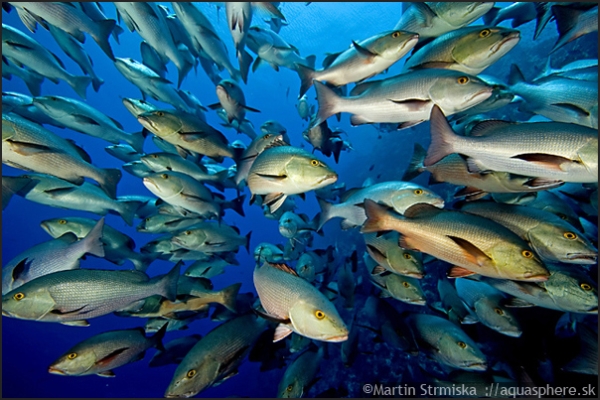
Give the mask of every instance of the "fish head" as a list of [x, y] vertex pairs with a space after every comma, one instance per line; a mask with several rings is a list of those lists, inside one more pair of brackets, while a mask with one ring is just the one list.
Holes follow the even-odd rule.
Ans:
[[546, 268], [535, 252], [525, 242], [517, 241], [512, 241], [507, 238], [506, 240], [500, 240], [493, 244], [486, 253], [490, 256], [497, 270], [500, 271], [504, 278], [513, 280], [535, 282], [541, 282], [545, 281], [549, 278], [550, 273]]
[[39, 320], [53, 310], [55, 306], [55, 302], [47, 289], [43, 288], [31, 288], [30, 284], [27, 283], [9, 292], [2, 297], [2, 315], [4, 316], [29, 320]]
[[282, 236], [290, 239], [294, 237], [298, 232], [299, 227], [296, 215], [292, 212], [286, 211], [288, 212], [283, 213], [279, 220], [279, 230]]
[[236, 105], [239, 104], [245, 105], [245, 97], [243, 92], [239, 85], [235, 81], [231, 79], [222, 79], [216, 87], [216, 93], [219, 100], [222, 106], [227, 110], [226, 104]]
[[[398, 246], [396, 240], [393, 247], [386, 253], [388, 263], [392, 270], [403, 275], [419, 279], [421, 279], [424, 275], [422, 256], [420, 252], [413, 251], [404, 249]], [[397, 239], [399, 235], [392, 235]]]
[[86, 235], [82, 231], [82, 225], [77, 223], [73, 221], [68, 218], [53, 218], [41, 222], [40, 225], [46, 232], [54, 238], [57, 238], [65, 234], [70, 232], [75, 234], [75, 235], [80, 238]]
[[439, 74], [438, 78], [429, 90], [429, 95], [433, 102], [438, 105], [446, 116], [465, 110], [478, 104], [489, 98], [492, 95], [493, 87], [477, 77], [456, 71], [443, 72], [435, 70]]
[[389, 280], [387, 285], [389, 290], [394, 292], [395, 297], [406, 303], [424, 306], [426, 303], [426, 296], [422, 289], [418, 279], [397, 275], [389, 275]]
[[448, 24], [457, 28], [467, 25], [489, 11], [494, 6], [494, 2], [430, 2], [432, 3], [427, 3], [437, 16]]
[[132, 115], [136, 117], [141, 114], [145, 112], [152, 111], [157, 108], [143, 99], [123, 98], [122, 101], [123, 104]]
[[150, 169], [156, 172], [163, 171], [171, 171], [172, 169], [171, 163], [169, 158], [159, 153], [151, 153], [140, 157], [140, 161]]
[[292, 306], [289, 312], [290, 319], [295, 332], [312, 339], [331, 342], [341, 342], [347, 340], [349, 332], [347, 327], [334, 306], [324, 295], [317, 297], [310, 297], [299, 300]]
[[202, 230], [196, 229], [188, 229], [178, 234], [173, 236], [171, 240], [175, 245], [185, 248], [190, 249], [197, 249], [204, 245], [207, 240], [206, 234]]
[[[194, 396], [214, 383], [218, 378], [220, 363], [211, 356], [207, 355], [204, 357], [192, 360], [186, 360], [186, 358], [179, 364], [169, 385], [165, 392], [164, 397], [169, 398], [183, 397], [188, 398]], [[201, 345], [199, 341], [197, 345]]]
[[444, 330], [440, 339], [435, 345], [438, 351], [434, 356], [442, 363], [464, 370], [485, 371], [487, 368], [487, 361], [485, 356], [470, 337], [465, 334], [459, 327], [456, 326], [451, 329]]
[[143, 178], [143, 183], [149, 191], [150, 191], [155, 195], [163, 199], [172, 197], [177, 195], [183, 191], [183, 183], [172, 173], [164, 171], [160, 173], [149, 174]]
[[399, 30], [387, 31], [380, 34], [367, 46], [368, 50], [382, 58], [389, 60], [398, 60], [408, 53], [416, 44], [419, 39], [419, 35], [416, 33]]
[[485, 297], [473, 303], [474, 309], [480, 321], [485, 325], [505, 335], [512, 337], [521, 337], [522, 331], [520, 324], [510, 309], [503, 306], [496, 301], [491, 297]]
[[33, 99], [32, 103], [43, 112], [52, 118], [61, 118], [71, 114], [71, 108], [67, 99], [60, 96], [40, 96]]
[[287, 129], [280, 123], [274, 120], [269, 120], [262, 124], [260, 128], [262, 132], [266, 134], [277, 135], [284, 135], [287, 133]]
[[53, 374], [69, 376], [85, 375], [97, 362], [97, 356], [93, 350], [93, 348], [88, 348], [87, 350], [82, 346], [77, 345], [68, 351], [51, 364], [48, 369], [49, 373]]
[[528, 241], [542, 259], [554, 262], [560, 262], [580, 264], [594, 264], [597, 260], [597, 250], [584, 235], [579, 232], [573, 227], [566, 223], [558, 225], [548, 225], [550, 224], [539, 225], [528, 232]]
[[585, 273], [579, 269], [572, 268], [572, 266], [561, 264], [554, 264], [548, 263], [547, 266], [551, 274], [549, 279], [541, 284], [547, 293], [558, 307], [566, 311], [572, 311], [582, 313], [598, 313], [598, 288], [596, 283]]
[[308, 152], [301, 152], [304, 154], [293, 155], [285, 167], [285, 173], [290, 181], [290, 184], [295, 187], [297, 194], [327, 186], [336, 182], [339, 176], [331, 168]]
[[172, 135], [181, 131], [183, 127], [183, 123], [180, 117], [174, 113], [167, 110], [155, 110], [151, 111], [148, 111], [138, 115], [137, 120], [147, 129], [159, 137], [163, 137]]
[[304, 387], [301, 382], [298, 381], [298, 376], [288, 377], [284, 377], [279, 385], [278, 392], [278, 398], [301, 398], [304, 391]]
[[501, 27], [487, 26], [481, 26], [467, 29], [465, 35], [457, 42], [452, 50], [452, 58], [458, 63], [466, 66], [471, 69], [484, 69], [495, 62], [511, 50], [520, 40], [520, 33], [518, 30]]
[[316, 270], [315, 261], [311, 255], [311, 253], [303, 253], [298, 260], [296, 267], [296, 271], [299, 276], [310, 282], [314, 281]]
[[415, 204], [422, 203], [430, 204], [438, 208], [444, 208], [444, 200], [438, 195], [430, 189], [414, 184], [410, 184], [399, 190], [395, 191], [390, 200], [391, 205], [395, 211], [402, 214], [409, 208]]

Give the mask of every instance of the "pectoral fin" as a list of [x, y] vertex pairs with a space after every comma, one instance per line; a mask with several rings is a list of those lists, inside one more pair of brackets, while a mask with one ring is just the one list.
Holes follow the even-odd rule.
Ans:
[[467, 240], [457, 237], [448, 235], [447, 237], [454, 241], [458, 246], [462, 249], [465, 256], [469, 262], [476, 264], [482, 267], [488, 265], [494, 261], [485, 253], [483, 251]]
[[455, 266], [454, 265], [447, 273], [447, 277], [450, 278], [461, 278], [476, 274], [476, 273], [467, 269], [461, 267]]
[[562, 164], [568, 163], [572, 163], [575, 161], [563, 157], [546, 154], [534, 153], [528, 154], [522, 154], [511, 157], [529, 162], [554, 170], [560, 171], [564, 171], [561, 167]]
[[129, 347], [124, 347], [115, 350], [96, 362], [95, 364], [98, 366], [107, 366], [111, 364], [115, 359], [116, 357], [125, 351], [129, 349]]
[[108, 371], [103, 371], [96, 374], [97, 375], [101, 377], [105, 377], [109, 378], [111, 377], [115, 377], [115, 373], [111, 370], [106, 370]]
[[24, 156], [30, 156], [45, 153], [57, 152], [50, 147], [39, 144], [23, 142], [16, 141], [10, 140], [6, 140], [10, 145], [13, 151], [18, 154]]
[[288, 325], [287, 325], [282, 324], [278, 325], [275, 331], [273, 341], [274, 343], [284, 339], [288, 336], [293, 332], [289, 327]]
[[76, 321], [65, 321], [61, 322], [61, 324], [69, 326], [86, 327], [90, 325], [88, 321], [86, 320], [78, 320]]
[[407, 107], [408, 111], [415, 112], [423, 112], [432, 103], [430, 99], [425, 100], [419, 99], [406, 99], [402, 100], [388, 99], [390, 101], [396, 104], [402, 105]]
[[98, 122], [91, 118], [87, 116], [80, 114], [72, 114], [71, 116], [74, 118], [75, 122], [80, 123], [78, 124], [90, 125], [101, 126]]
[[370, 58], [369, 59], [374, 57], [378, 55], [377, 54], [372, 52], [364, 47], [363, 47], [356, 42], [354, 41], [352, 41], [352, 43], [354, 47], [360, 55], [366, 58]]

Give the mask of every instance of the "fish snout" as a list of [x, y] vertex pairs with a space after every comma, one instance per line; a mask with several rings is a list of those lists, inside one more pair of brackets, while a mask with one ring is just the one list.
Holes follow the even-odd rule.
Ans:
[[63, 376], [67, 374], [66, 373], [60, 369], [57, 368], [53, 366], [51, 366], [48, 368], [48, 372], [52, 374], [63, 375]]

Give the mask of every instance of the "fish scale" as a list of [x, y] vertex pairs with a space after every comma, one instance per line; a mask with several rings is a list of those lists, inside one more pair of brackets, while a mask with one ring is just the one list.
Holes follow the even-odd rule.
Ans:
[[[254, 276], [254, 280], [255, 286], [261, 300], [261, 303], [267, 312], [282, 319], [289, 319], [289, 309], [302, 297], [302, 291], [312, 286], [305, 281], [298, 277], [265, 264], [263, 267], [255, 269]], [[287, 290], [281, 290], [282, 285]]]

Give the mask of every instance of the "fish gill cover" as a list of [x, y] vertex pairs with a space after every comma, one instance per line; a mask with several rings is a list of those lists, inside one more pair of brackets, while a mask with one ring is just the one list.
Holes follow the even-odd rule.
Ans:
[[4, 2], [3, 7], [3, 190], [3, 397], [364, 397], [363, 384], [450, 384], [504, 382], [515, 385], [597, 385], [597, 131], [598, 127], [597, 58], [597, 5], [591, 3], [81, 3]]

